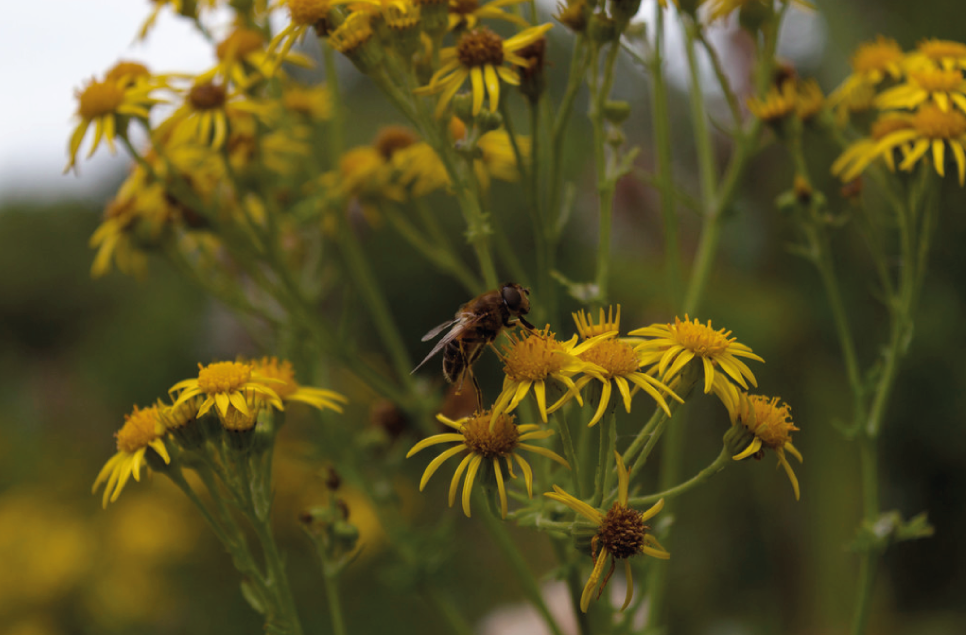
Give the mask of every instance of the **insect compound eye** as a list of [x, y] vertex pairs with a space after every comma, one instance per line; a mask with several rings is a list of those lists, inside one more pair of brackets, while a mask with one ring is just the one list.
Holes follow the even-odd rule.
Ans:
[[520, 310], [523, 298], [516, 287], [509, 285], [504, 285], [501, 291], [503, 299], [508, 308], [512, 312], [516, 312]]

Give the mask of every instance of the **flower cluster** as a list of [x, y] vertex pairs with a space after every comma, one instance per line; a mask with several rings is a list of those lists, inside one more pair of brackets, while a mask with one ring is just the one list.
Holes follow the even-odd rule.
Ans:
[[929, 162], [940, 177], [946, 176], [947, 152], [951, 152], [961, 186], [966, 184], [966, 79], [966, 44], [947, 40], [929, 39], [923, 41], [912, 51], [904, 52], [894, 40], [880, 36], [877, 40], [860, 45], [851, 59], [853, 72], [830, 97], [841, 121], [847, 121], [851, 113], [873, 110], [878, 114], [866, 135], [853, 142], [832, 165], [832, 172], [846, 182], [854, 181], [871, 165], [879, 160], [890, 170], [911, 171], [920, 161]]
[[[103, 505], [116, 500], [131, 476], [139, 480], [141, 466], [147, 464], [161, 470], [172, 463], [172, 452], [192, 452], [211, 444], [218, 446], [224, 441], [224, 434], [233, 433], [247, 439], [255, 428], [261, 414], [271, 416], [274, 411], [283, 411], [287, 402], [300, 402], [321, 410], [341, 412], [347, 398], [333, 391], [302, 386], [296, 381], [291, 362], [266, 357], [250, 362], [217, 362], [204, 366], [200, 365], [197, 377], [178, 382], [169, 390], [173, 402], [167, 403], [159, 399], [156, 405], [141, 410], [136, 406], [131, 414], [125, 416], [125, 424], [116, 434], [117, 452], [104, 466], [94, 483], [94, 492], [104, 483]], [[216, 419], [219, 424], [209, 426]]]

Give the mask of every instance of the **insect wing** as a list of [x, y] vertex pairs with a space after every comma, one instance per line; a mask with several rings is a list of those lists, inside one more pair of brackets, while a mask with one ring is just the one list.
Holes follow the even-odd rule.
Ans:
[[441, 331], [447, 326], [452, 325], [450, 331], [438, 341], [434, 347], [419, 365], [411, 371], [411, 374], [415, 372], [421, 367], [431, 358], [443, 349], [446, 345], [459, 337], [466, 330], [474, 327], [479, 320], [479, 316], [465, 313], [461, 313], [461, 316], [452, 322], [446, 323], [437, 327], [424, 336], [423, 341], [430, 339]]
[[445, 322], [432, 329], [421, 338], [421, 341], [426, 342], [436, 337], [447, 328], [457, 324], [461, 321], [461, 318], [457, 318]]

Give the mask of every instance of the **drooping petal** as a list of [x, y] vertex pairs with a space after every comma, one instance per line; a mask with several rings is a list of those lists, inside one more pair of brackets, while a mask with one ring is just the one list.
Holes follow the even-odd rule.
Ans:
[[419, 490], [422, 491], [432, 476], [445, 461], [454, 456], [467, 449], [466, 444], [461, 444], [447, 450], [434, 458], [426, 468], [420, 481]]

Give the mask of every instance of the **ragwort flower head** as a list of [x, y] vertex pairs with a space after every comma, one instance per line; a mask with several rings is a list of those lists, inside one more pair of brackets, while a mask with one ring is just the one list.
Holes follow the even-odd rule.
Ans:
[[329, 31], [328, 16], [330, 9], [335, 6], [349, 2], [351, 0], [285, 0], [289, 10], [290, 24], [274, 36], [268, 47], [270, 53], [275, 54], [276, 65], [281, 63], [295, 44], [302, 40], [309, 29], [315, 28], [320, 36], [327, 36]]
[[149, 450], [154, 453], [168, 465], [171, 461], [163, 440], [165, 429], [158, 417], [158, 407], [139, 409], [136, 405], [131, 414], [125, 416], [125, 424], [115, 435], [117, 442], [117, 453], [103, 466], [94, 483], [92, 493], [97, 491], [101, 484], [106, 484], [101, 505], [106, 508], [108, 502], [115, 502], [132, 475], [136, 481], [140, 481], [140, 470], [145, 461], [145, 455]]
[[907, 62], [911, 69], [921, 65], [935, 64], [947, 69], [956, 68], [966, 69], [966, 44], [954, 41], [933, 38], [925, 40], [919, 43], [915, 52], [909, 55]]
[[[671, 556], [649, 531], [648, 521], [663, 509], [664, 502], [663, 498], [644, 513], [628, 508], [629, 475], [620, 455], [615, 452], [619, 483], [618, 498], [610, 509], [605, 512], [595, 508], [554, 485], [554, 492], [543, 495], [563, 504], [592, 522], [599, 528], [592, 541], [592, 555], [595, 561], [594, 567], [581, 596], [580, 607], [583, 612], [587, 611], [595, 590], [598, 599], [615, 569], [617, 560], [624, 560], [627, 589], [625, 600], [621, 610], [626, 609], [633, 597], [633, 578], [629, 558], [639, 553], [666, 560]], [[611, 568], [601, 582], [603, 571], [609, 557], [611, 561]], [[600, 554], [595, 552], [600, 546]]]
[[925, 103], [933, 103], [944, 112], [949, 110], [952, 102], [962, 111], [966, 111], [966, 81], [960, 68], [943, 68], [932, 65], [909, 69], [905, 82], [881, 93], [875, 100], [876, 107], [882, 110], [913, 109]]
[[710, 319], [706, 326], [696, 319], [692, 321], [686, 314], [684, 322], [676, 317], [673, 324], [657, 324], [632, 331], [630, 335], [651, 338], [636, 347], [642, 352], [642, 365], [657, 364], [657, 375], [667, 384], [673, 387], [675, 379], [692, 360], [700, 359], [704, 372], [704, 393], [713, 393], [719, 397], [730, 413], [736, 411], [738, 394], [733, 382], [746, 389], [749, 383], [757, 387], [757, 382], [751, 370], [739, 357], [764, 362], [762, 358], [754, 354], [749, 347], [736, 341], [726, 329], [713, 330]]
[[604, 336], [592, 338], [578, 345], [576, 335], [569, 341], [559, 342], [547, 325], [543, 330], [526, 332], [522, 337], [507, 332], [508, 343], [503, 346], [504, 378], [503, 389], [493, 408], [494, 413], [512, 412], [532, 388], [542, 420], [547, 423], [546, 386], [548, 379], [554, 379], [562, 383], [569, 389], [561, 400], [553, 406], [558, 409], [564, 401], [574, 398], [582, 405], [582, 399], [572, 379], [574, 375], [582, 372], [596, 374], [600, 371], [591, 364], [580, 359], [579, 355], [593, 346]]
[[240, 89], [245, 90], [260, 79], [266, 79], [274, 75], [281, 63], [285, 62], [307, 68], [312, 66], [311, 59], [299, 53], [289, 52], [276, 56], [268, 53], [265, 37], [261, 31], [245, 27], [239, 26], [217, 45], [215, 52], [218, 61], [215, 66], [195, 79], [197, 83], [216, 82], [219, 78], [224, 82], [231, 82]]
[[785, 455], [786, 451], [802, 462], [802, 454], [791, 444], [791, 432], [799, 430], [793, 423], [789, 406], [777, 397], [769, 398], [764, 396], [741, 394], [739, 401], [739, 408], [735, 414], [734, 423], [742, 425], [755, 435], [749, 447], [732, 458], [738, 461], [753, 456], [757, 459], [761, 459], [765, 449], [772, 449], [778, 457], [779, 463], [785, 470], [792, 484], [796, 499], [800, 499], [800, 490], [798, 481]]
[[78, 102], [76, 116], [79, 120], [71, 136], [68, 149], [69, 160], [64, 173], [75, 167], [77, 155], [90, 127], [94, 125], [94, 139], [86, 157], [91, 158], [104, 139], [112, 153], [116, 152], [115, 140], [117, 136], [126, 134], [127, 123], [132, 116], [145, 120], [149, 119], [151, 107], [163, 101], [151, 97], [151, 93], [159, 87], [157, 83], [141, 80], [130, 74], [110, 74], [102, 81], [91, 78], [84, 88], [74, 92]]
[[879, 35], [875, 41], [865, 42], [858, 46], [850, 60], [853, 71], [829, 97], [829, 104], [836, 110], [839, 121], [843, 123], [847, 120], [849, 112], [862, 111], [869, 108], [877, 86], [887, 79], [899, 79], [902, 75], [902, 70], [906, 56], [896, 41]]
[[263, 382], [266, 387], [271, 389], [283, 402], [301, 402], [321, 410], [330, 409], [340, 413], [343, 412], [343, 405], [349, 401], [346, 397], [336, 392], [319, 388], [302, 386], [296, 381], [293, 366], [288, 360], [279, 360], [275, 356], [258, 359], [252, 362], [252, 370], [253, 376], [263, 378], [255, 380]]
[[199, 78], [184, 94], [182, 105], [164, 122], [159, 126], [158, 133], [161, 137], [168, 137], [170, 145], [198, 144], [210, 147], [215, 150], [222, 149], [229, 135], [229, 121], [234, 114], [245, 113], [264, 119], [268, 117], [272, 109], [270, 103], [261, 103], [250, 99], [240, 92], [230, 92], [226, 85]]
[[454, 30], [460, 28], [470, 30], [474, 29], [481, 19], [496, 19], [511, 22], [525, 28], [530, 26], [528, 22], [516, 14], [505, 11], [504, 7], [522, 3], [527, 0], [493, 0], [481, 3], [480, 0], [449, 0], [449, 7], [448, 30]]
[[205, 399], [199, 407], [198, 417], [204, 416], [214, 405], [224, 422], [226, 418], [232, 417], [229, 422], [236, 428], [238, 421], [233, 409], [241, 416], [250, 417], [253, 426], [255, 411], [266, 403], [280, 410], [285, 410], [282, 402], [275, 390], [267, 384], [276, 385], [284, 382], [254, 373], [253, 366], [247, 363], [226, 361], [213, 363], [206, 366], [199, 364], [199, 377], [180, 381], [169, 389], [170, 393], [179, 393], [174, 405], [176, 407], [197, 396], [204, 395]]
[[[624, 409], [630, 414], [632, 395], [631, 384], [649, 394], [666, 413], [672, 416], [662, 392], [683, 403], [673, 391], [660, 381], [640, 370], [648, 353], [636, 349], [633, 342], [616, 337], [620, 328], [620, 304], [614, 316], [613, 307], [609, 307], [606, 315], [601, 307], [599, 323], [595, 325], [593, 319], [582, 310], [573, 315], [580, 336], [585, 340], [595, 338], [596, 343], [578, 355], [580, 359], [593, 365], [598, 374], [581, 376], [575, 383], [577, 392], [595, 379], [601, 382], [600, 403], [588, 426], [593, 426], [602, 418], [610, 401], [614, 384], [623, 398]], [[558, 407], [559, 401], [550, 411]]]
[[960, 187], [966, 184], [966, 115], [954, 109], [944, 111], [934, 104], [923, 104], [915, 113], [882, 119], [883, 125], [880, 130], [873, 129], [873, 134], [881, 135], [877, 142], [871, 143], [866, 139], [859, 140], [851, 146], [833, 163], [832, 172], [846, 182], [854, 180], [877, 158], [882, 157], [891, 169], [893, 165], [893, 153], [898, 150], [903, 154], [899, 170], [911, 171], [921, 159], [931, 155], [934, 168], [941, 178], [945, 176], [946, 148], [951, 150], [957, 168]]
[[469, 77], [472, 85], [472, 112], [475, 117], [482, 109], [484, 98], [489, 94], [489, 110], [494, 113], [498, 108], [500, 92], [500, 81], [513, 85], [520, 84], [519, 76], [515, 70], [503, 64], [507, 63], [523, 68], [529, 66], [529, 62], [517, 55], [518, 51], [538, 40], [551, 28], [553, 24], [546, 24], [530, 28], [506, 40], [487, 28], [483, 27], [462, 34], [455, 47], [445, 48], [440, 51], [441, 67], [434, 74], [427, 85], [414, 90], [415, 94], [426, 95], [442, 93], [437, 103], [436, 116], [441, 117], [454, 96]]
[[440, 414], [436, 419], [458, 432], [434, 435], [419, 442], [408, 452], [407, 458], [428, 447], [439, 444], [454, 442], [458, 444], [438, 455], [425, 469], [419, 486], [422, 491], [435, 471], [449, 458], [465, 453], [452, 478], [449, 493], [449, 505], [453, 506], [461, 477], [466, 473], [462, 495], [462, 508], [468, 518], [471, 514], [471, 491], [479, 469], [492, 469], [496, 482], [500, 500], [502, 517], [506, 517], [508, 508], [505, 484], [500, 459], [504, 460], [510, 478], [515, 478], [511, 459], [517, 463], [523, 473], [528, 495], [532, 498], [533, 471], [530, 465], [517, 451], [522, 449], [551, 459], [570, 469], [569, 464], [560, 456], [545, 448], [529, 444], [523, 441], [544, 439], [552, 435], [552, 430], [540, 430], [537, 424], [515, 425], [513, 415], [501, 414], [494, 415], [488, 410], [455, 421]]

